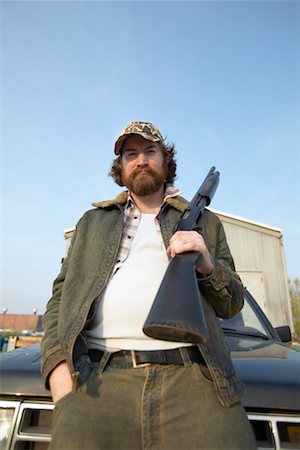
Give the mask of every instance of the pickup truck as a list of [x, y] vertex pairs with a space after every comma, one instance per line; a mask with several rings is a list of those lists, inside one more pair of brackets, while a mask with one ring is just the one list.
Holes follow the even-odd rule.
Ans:
[[[220, 320], [232, 357], [236, 370], [246, 387], [246, 394], [242, 402], [255, 433], [258, 449], [277, 449], [300, 449], [300, 348], [291, 343], [291, 334], [288, 326], [274, 328], [249, 292], [245, 289], [245, 304], [241, 312], [229, 320]], [[46, 449], [51, 438], [51, 419], [54, 406], [48, 391], [43, 386], [40, 375], [40, 345], [32, 345], [4, 353], [0, 357], [0, 448], [4, 450], [19, 450], [28, 449], [41, 450]]]

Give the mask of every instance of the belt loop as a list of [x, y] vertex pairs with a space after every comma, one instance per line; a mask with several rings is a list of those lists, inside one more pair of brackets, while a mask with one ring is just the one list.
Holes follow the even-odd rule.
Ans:
[[107, 364], [111, 355], [111, 352], [105, 351], [99, 362], [97, 370], [97, 373], [100, 374], [104, 371]]
[[191, 366], [192, 364], [192, 363], [187, 347], [179, 347], [179, 351], [183, 362], [185, 366]]

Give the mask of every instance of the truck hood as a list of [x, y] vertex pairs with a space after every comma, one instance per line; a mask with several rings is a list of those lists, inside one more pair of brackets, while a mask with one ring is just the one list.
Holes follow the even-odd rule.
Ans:
[[42, 382], [40, 371], [40, 363], [41, 357], [39, 344], [24, 347], [1, 354], [0, 363], [0, 395], [11, 396], [49, 397], [50, 393], [45, 388]]
[[268, 340], [238, 338], [236, 337], [227, 337], [227, 342], [231, 351], [231, 354], [235, 368], [240, 378], [246, 386], [246, 394], [243, 399], [243, 404], [247, 409], [252, 408], [256, 410], [270, 410], [300, 411], [300, 351], [296, 346]]

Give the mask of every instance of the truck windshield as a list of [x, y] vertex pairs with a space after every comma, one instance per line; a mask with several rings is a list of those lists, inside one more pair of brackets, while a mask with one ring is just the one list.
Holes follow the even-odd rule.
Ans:
[[229, 331], [236, 332], [247, 335], [260, 337], [265, 338], [271, 337], [269, 332], [267, 328], [261, 319], [256, 312], [248, 302], [247, 298], [245, 298], [245, 303], [243, 308], [240, 312], [230, 319], [220, 319], [221, 326], [225, 331]]

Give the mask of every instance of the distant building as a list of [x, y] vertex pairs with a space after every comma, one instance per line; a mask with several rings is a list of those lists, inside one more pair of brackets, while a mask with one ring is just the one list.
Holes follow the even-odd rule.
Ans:
[[219, 217], [224, 227], [229, 246], [234, 259], [236, 270], [243, 282], [244, 286], [248, 289], [273, 325], [275, 327], [288, 324], [293, 331], [293, 323], [288, 285], [288, 279], [285, 260], [283, 240], [283, 233], [281, 229], [218, 211], [213, 210]]
[[25, 330], [42, 332], [42, 316], [35, 314], [9, 314], [0, 314], [0, 330], [16, 330], [20, 331]]

